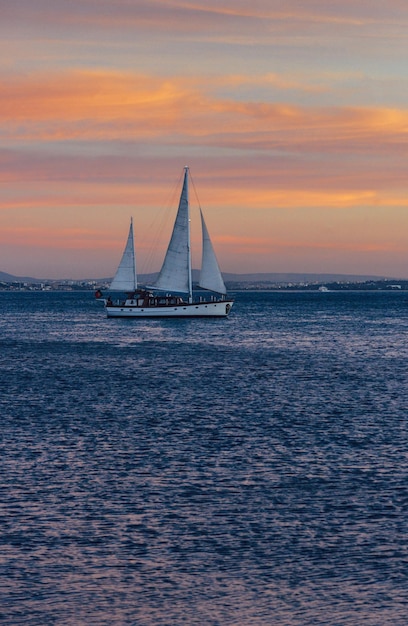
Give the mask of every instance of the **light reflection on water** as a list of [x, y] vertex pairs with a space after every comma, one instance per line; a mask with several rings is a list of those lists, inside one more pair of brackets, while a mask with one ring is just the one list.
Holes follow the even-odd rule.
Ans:
[[111, 624], [164, 625], [193, 624], [308, 626], [313, 625], [405, 625], [407, 610], [407, 417], [407, 296], [400, 294], [239, 294], [229, 320], [108, 320], [89, 294], [3, 294], [3, 313], [0, 324], [3, 357], [1, 374], [2, 450], [1, 619], [4, 624], [52, 625]]

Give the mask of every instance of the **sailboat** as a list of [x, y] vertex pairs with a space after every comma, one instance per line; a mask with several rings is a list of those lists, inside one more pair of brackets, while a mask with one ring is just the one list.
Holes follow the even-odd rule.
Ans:
[[178, 209], [171, 237], [163, 263], [157, 279], [152, 286], [139, 287], [137, 281], [133, 229], [133, 221], [131, 220], [128, 237], [121, 261], [108, 291], [119, 291], [126, 294], [126, 299], [113, 301], [111, 296], [105, 299], [105, 309], [108, 317], [144, 318], [183, 317], [227, 317], [233, 305], [233, 299], [227, 297], [226, 289], [204, 218], [200, 207], [202, 234], [202, 263], [198, 288], [212, 295], [193, 294], [190, 236], [189, 168], [184, 167], [184, 176]]

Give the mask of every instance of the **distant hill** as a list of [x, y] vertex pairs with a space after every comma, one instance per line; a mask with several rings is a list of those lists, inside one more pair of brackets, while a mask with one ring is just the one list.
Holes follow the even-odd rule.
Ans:
[[228, 282], [265, 282], [282, 283], [327, 282], [364, 282], [370, 280], [383, 280], [389, 277], [366, 275], [334, 274], [306, 273], [265, 273], [239, 274], [223, 273], [224, 280]]
[[[245, 274], [223, 273], [224, 281], [231, 283], [241, 283], [245, 282], [252, 283], [283, 283], [342, 282], [363, 282], [371, 280], [385, 280], [394, 277], [388, 277], [368, 275], [335, 274], [301, 273], [255, 273]], [[4, 272], [0, 272], [0, 281], [5, 282], [25, 282], [29, 283], [48, 282], [58, 282], [58, 279], [35, 278], [26, 276], [17, 276]], [[138, 279], [141, 284], [151, 284], [157, 276], [157, 273], [139, 275]], [[112, 279], [108, 277], [93, 279], [89, 278], [78, 279], [78, 283], [82, 280], [95, 280], [100, 283], [108, 283]], [[193, 281], [197, 282], [199, 278], [199, 270], [193, 270]], [[67, 279], [59, 279], [62, 281]]]
[[[386, 280], [388, 277], [369, 275], [329, 274], [287, 273], [262, 273], [240, 274], [222, 272], [222, 274], [225, 282], [232, 283], [241, 283], [245, 282], [252, 283], [286, 283], [323, 282], [363, 282], [371, 280]], [[153, 283], [157, 277], [159, 273], [153, 273], [149, 274], [139, 274], [138, 279], [139, 283], [148, 285]], [[194, 283], [198, 282], [200, 273], [199, 270], [193, 269], [192, 276]], [[106, 278], [101, 280], [108, 283], [111, 278]]]
[[39, 279], [31, 277], [25, 277], [12, 275], [5, 272], [0, 272], [0, 281], [3, 282], [25, 282], [32, 283], [41, 282], [42, 279]]

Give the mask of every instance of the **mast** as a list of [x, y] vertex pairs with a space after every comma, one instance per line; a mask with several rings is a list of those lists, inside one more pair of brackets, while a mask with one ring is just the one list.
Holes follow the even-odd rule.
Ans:
[[189, 298], [189, 303], [192, 303], [193, 299], [192, 288], [192, 272], [191, 249], [191, 222], [190, 213], [189, 190], [188, 179], [189, 171], [189, 167], [185, 165], [185, 174], [184, 179], [187, 201], [187, 214], [188, 218], [187, 237], [188, 259], [188, 276]]
[[134, 244], [133, 223], [133, 217], [131, 217], [130, 226], [132, 242], [133, 252], [133, 264], [132, 262], [133, 276], [134, 290], [138, 289], [137, 288], [137, 283], [136, 266], [135, 259]]

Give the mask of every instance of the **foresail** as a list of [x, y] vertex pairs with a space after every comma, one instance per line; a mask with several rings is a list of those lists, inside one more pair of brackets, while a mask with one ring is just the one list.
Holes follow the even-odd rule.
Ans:
[[188, 293], [190, 288], [189, 271], [189, 219], [188, 196], [188, 172], [186, 168], [184, 176], [183, 186], [180, 199], [177, 215], [172, 234], [163, 264], [154, 286], [157, 289], [173, 292]]
[[137, 279], [135, 261], [133, 229], [133, 222], [131, 221], [127, 242], [123, 253], [122, 258], [114, 278], [110, 285], [110, 290], [126, 292], [131, 292], [137, 290]]
[[202, 263], [199, 284], [201, 288], [213, 291], [222, 294], [226, 294], [226, 288], [221, 273], [209, 235], [201, 209], [200, 209], [202, 228]]

